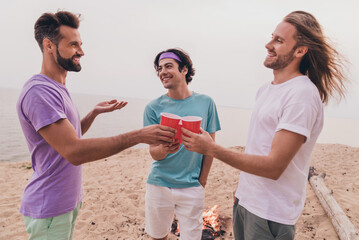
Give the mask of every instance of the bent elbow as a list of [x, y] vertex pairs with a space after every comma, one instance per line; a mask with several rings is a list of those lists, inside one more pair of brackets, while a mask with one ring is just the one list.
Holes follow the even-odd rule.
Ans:
[[273, 169], [267, 177], [268, 178], [272, 180], [278, 180], [281, 176], [284, 171], [285, 170], [277, 169]]
[[275, 181], [279, 179], [280, 175], [272, 175], [268, 177], [272, 180], [276, 180]]
[[73, 165], [76, 166], [78, 166], [82, 164], [82, 158], [77, 156], [74, 154], [65, 154], [67, 155], [63, 156], [65, 159]]
[[287, 164], [282, 164], [282, 162], [278, 162], [276, 158], [270, 158], [269, 156], [268, 163], [265, 173], [266, 177], [272, 180], [278, 180], [286, 169], [287, 168]]
[[72, 165], [76, 166], [80, 166], [82, 163], [79, 161], [71, 160], [73, 161], [69, 161]]

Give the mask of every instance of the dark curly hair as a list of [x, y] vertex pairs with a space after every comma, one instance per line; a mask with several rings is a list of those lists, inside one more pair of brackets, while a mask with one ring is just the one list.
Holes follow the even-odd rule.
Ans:
[[38, 43], [40, 47], [41, 51], [43, 51], [43, 47], [42, 43], [45, 38], [47, 38], [55, 44], [57, 45], [62, 38], [60, 31], [60, 26], [65, 25], [77, 29], [79, 28], [80, 19], [80, 15], [76, 15], [70, 12], [66, 11], [59, 11], [56, 13], [43, 13], [40, 17], [36, 22], [34, 26], [34, 30], [35, 38]]
[[186, 81], [188, 85], [192, 80], [194, 78], [192, 78], [195, 74], [195, 70], [193, 67], [192, 61], [187, 53], [182, 50], [183, 49], [173, 48], [174, 49], [169, 49], [165, 51], [158, 53], [154, 61], [154, 67], [158, 74], [159, 61], [160, 55], [166, 52], [171, 52], [175, 54], [180, 58], [182, 62], [180, 62], [175, 59], [174, 60], [178, 63], [180, 72], [182, 71], [183, 67], [187, 67], [188, 71], [186, 75]]

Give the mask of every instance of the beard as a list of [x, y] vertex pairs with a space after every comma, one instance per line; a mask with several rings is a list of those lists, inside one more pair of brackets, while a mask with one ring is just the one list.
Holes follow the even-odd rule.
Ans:
[[78, 72], [81, 70], [81, 65], [79, 64], [75, 64], [73, 60], [71, 59], [74, 57], [82, 57], [79, 55], [75, 55], [71, 58], [63, 58], [60, 54], [57, 47], [56, 51], [57, 53], [57, 61], [60, 66], [67, 71], [71, 71]]
[[289, 65], [292, 61], [294, 58], [293, 54], [295, 50], [294, 47], [288, 54], [284, 55], [277, 55], [277, 59], [274, 61], [270, 62], [264, 61], [264, 66], [271, 69], [275, 70], [282, 69]]

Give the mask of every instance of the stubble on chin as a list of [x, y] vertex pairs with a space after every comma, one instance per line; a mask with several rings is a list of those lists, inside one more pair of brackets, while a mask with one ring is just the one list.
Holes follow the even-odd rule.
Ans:
[[263, 64], [266, 68], [273, 69], [274, 69], [275, 65], [275, 63], [269, 62], [266, 60], [263, 62]]

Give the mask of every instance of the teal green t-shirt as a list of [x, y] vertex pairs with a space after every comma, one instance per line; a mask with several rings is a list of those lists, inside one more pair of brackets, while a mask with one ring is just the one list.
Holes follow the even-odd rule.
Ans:
[[[191, 96], [183, 100], [170, 99], [166, 94], [150, 102], [146, 107], [144, 113], [144, 126], [146, 126], [160, 123], [161, 113], [165, 112], [175, 114], [182, 117], [187, 116], [197, 116], [202, 117], [201, 128], [212, 134], [220, 129], [220, 124], [215, 103], [211, 98], [205, 95], [193, 92]], [[198, 180], [201, 170], [203, 154], [201, 154], [189, 151], [181, 144], [180, 148], [176, 153], [167, 155], [165, 159], [153, 162], [147, 183], [159, 186], [174, 188], [183, 188], [199, 186], [200, 184]]]

